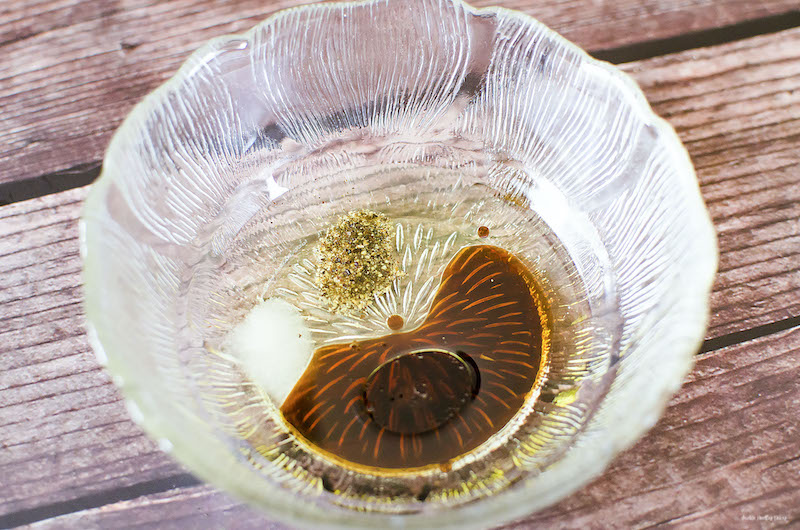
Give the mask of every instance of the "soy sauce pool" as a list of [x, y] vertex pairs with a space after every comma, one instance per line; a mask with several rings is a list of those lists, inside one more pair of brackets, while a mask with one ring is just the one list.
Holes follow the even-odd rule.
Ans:
[[547, 360], [546, 343], [547, 312], [533, 275], [518, 258], [497, 246], [477, 245], [460, 249], [445, 268], [427, 315], [421, 325], [411, 331], [322, 347], [314, 352], [309, 365], [281, 408], [286, 421], [316, 449], [349, 462], [382, 469], [414, 468], [446, 463], [474, 449], [496, 434], [520, 409], [531, 390], [540, 382]]
[[[528, 205], [527, 198], [511, 189], [497, 190], [473, 183], [461, 184], [457, 176], [442, 189], [438, 180], [405, 178], [400, 184], [319, 204], [319, 196], [294, 195], [240, 230], [232, 244], [243, 249], [228, 255], [221, 277], [234, 287], [214, 292], [216, 317], [208, 322], [239, 322], [261, 302], [274, 302], [274, 309], [291, 307], [292, 326], [280, 319], [258, 328], [259, 362], [250, 365], [220, 340], [223, 356], [208, 357], [214, 368], [213, 392], [255, 460], [275, 461], [292, 474], [301, 465], [312, 482], [322, 468], [337, 489], [359, 497], [359, 484], [372, 484], [370, 476], [389, 474], [402, 479], [415, 492], [414, 480], [430, 470], [437, 472], [490, 465], [509, 471], [517, 464], [507, 459], [488, 464], [513, 445], [521, 426], [539, 423], [539, 393], [569, 388], [585, 366], [565, 363], [562, 352], [586, 326], [584, 296], [574, 265], [555, 233]], [[536, 308], [528, 314], [547, 317], [538, 339], [529, 346], [541, 348], [541, 359], [529, 351], [519, 359], [532, 367], [503, 368], [508, 371], [528, 370], [525, 385], [510, 391], [487, 384], [492, 375], [477, 363], [486, 352], [453, 344], [451, 335], [427, 338], [429, 343], [408, 342], [426, 323], [438, 294], [453, 288], [443, 284], [456, 257], [470, 247], [484, 249], [474, 265], [513, 259], [520, 264], [518, 277], [527, 279], [525, 288], [514, 292], [525, 293]], [[353, 210], [368, 209], [386, 216], [392, 224], [391, 245], [402, 273], [361, 312], [350, 314], [331, 310], [315, 281], [320, 267], [314, 251], [329, 228]], [[387, 418], [393, 407], [379, 404], [379, 394], [367, 400], [367, 379], [382, 374], [379, 369], [387, 360], [422, 353], [426, 371], [444, 368], [448, 359], [459, 360], [467, 372], [475, 362], [474, 378], [481, 380], [475, 393], [472, 378], [453, 379], [452, 390], [458, 397], [456, 404], [431, 395], [423, 412], [433, 413], [433, 419], [411, 427], [408, 419]], [[323, 404], [311, 414], [308, 400], [288, 397], [304, 377], [312, 380], [314, 352], [348, 346], [347, 357], [374, 344], [377, 349], [366, 357], [373, 366], [350, 391], [361, 395], [342, 416], [333, 409], [320, 418], [333, 403]], [[385, 431], [365, 429], [360, 441], [347, 443], [353, 433], [344, 430], [352, 420], [362, 427], [369, 422], [380, 424]], [[431, 490], [431, 496], [443, 495], [463, 479], [449, 475]], [[453, 440], [447, 450], [420, 442], [446, 433]], [[541, 439], [529, 443], [525, 433], [524, 444], [513, 450], [526, 457]], [[336, 378], [318, 378], [314, 380], [315, 394]], [[285, 389], [274, 393], [264, 380], [278, 380]], [[469, 431], [462, 425], [468, 414], [474, 419]], [[491, 411], [481, 400], [496, 405], [503, 413]], [[212, 275], [217, 286], [220, 276], [216, 272]], [[407, 426], [392, 428], [398, 420]], [[426, 395], [424, 384], [416, 390]], [[386, 395], [403, 400], [398, 393]], [[420, 371], [409, 363], [406, 369]]]

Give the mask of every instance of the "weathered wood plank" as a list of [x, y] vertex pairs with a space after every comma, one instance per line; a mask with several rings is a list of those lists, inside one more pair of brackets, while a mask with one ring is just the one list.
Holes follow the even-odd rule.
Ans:
[[[684, 525], [706, 528], [770, 528], [798, 522], [800, 509], [800, 428], [795, 420], [800, 414], [800, 387], [795, 383], [800, 375], [800, 327], [700, 356], [696, 366], [679, 394], [671, 401], [663, 418], [636, 446], [619, 456], [602, 477], [558, 504], [505, 528], [647, 528], [657, 524]], [[281, 528], [259, 514], [205, 485], [146, 496], [69, 514], [31, 525], [37, 529], [74, 527], [103, 528], [127, 526], [131, 522], [163, 528], [181, 528], [201, 526], [248, 528]]]
[[[78, 189], [0, 208], [0, 370], [0, 423], [6, 448], [0, 452], [0, 477], [14, 488], [4, 488], [0, 509], [2, 514], [81, 497], [108, 489], [180, 473], [180, 468], [172, 463], [125, 418], [124, 407], [91, 354], [83, 334], [76, 221], [86, 189]], [[657, 111], [667, 114], [680, 131], [696, 163], [702, 187], [720, 235], [722, 270], [712, 295], [712, 336], [799, 314], [800, 275], [796, 263], [800, 213], [800, 152], [792, 148], [800, 132], [800, 109], [795, 100], [800, 94], [800, 29], [705, 50], [698, 50], [625, 66], [641, 82]], [[655, 451], [647, 456], [657, 465], [666, 465]], [[753, 85], [752, 99], [736, 86]], [[772, 106], [783, 105], [781, 113], [768, 113]], [[720, 467], [721, 478], [732, 471]], [[746, 380], [745, 367], [738, 372]]]
[[0, 209], [0, 377], [0, 474], [3, 493], [0, 497], [0, 513], [6, 513], [44, 502], [79, 497], [111, 486], [118, 487], [184, 472], [161, 451], [130, 420], [118, 392], [91, 353], [84, 331], [76, 221], [86, 189], [79, 189], [52, 196], [55, 200], [30, 201]]
[[[233, 9], [228, 3], [205, 0], [172, 0], [157, 2], [150, 0], [46, 0], [32, 4], [25, 0], [6, 0], [0, 7], [0, 107], [4, 112], [0, 125], [0, 183], [18, 181], [99, 162], [111, 135], [133, 104], [172, 75], [189, 53], [211, 37], [245, 30], [278, 9], [301, 4], [304, 0], [239, 0]], [[539, 19], [587, 49], [596, 50], [678, 35], [690, 31], [709, 29], [798, 9], [796, 0], [765, 0], [753, 3], [734, 0], [622, 0], [616, 2], [508, 0], [476, 0], [475, 6], [498, 5], [518, 9]], [[52, 178], [66, 178], [65, 173]]]
[[778, 320], [800, 315], [800, 133], [800, 30], [795, 29], [774, 35], [627, 64], [622, 67], [637, 79], [655, 110], [675, 127], [692, 157], [706, 202], [718, 233], [721, 253], [718, 275], [712, 296], [712, 309], [709, 336], [718, 336]]
[[127, 528], [134, 522], [139, 528], [158, 528], [162, 530], [184, 530], [188, 528], [234, 528], [238, 530], [289, 530], [288, 526], [272, 521], [255, 510], [234, 500], [229, 496], [207, 485], [201, 485], [188, 488], [177, 489], [110, 504], [97, 508], [72, 513], [56, 517], [32, 524], [26, 527], [33, 530], [72, 528], [81, 528], [87, 530], [103, 530], [109, 528]]

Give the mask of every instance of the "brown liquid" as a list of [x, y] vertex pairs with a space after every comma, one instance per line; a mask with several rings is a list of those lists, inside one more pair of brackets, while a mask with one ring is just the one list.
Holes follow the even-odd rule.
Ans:
[[387, 320], [387, 325], [391, 330], [396, 331], [402, 328], [404, 324], [404, 320], [401, 316], [397, 315], [391, 315]]
[[479, 245], [462, 249], [447, 266], [429, 312], [422, 325], [410, 331], [352, 343], [326, 346], [316, 350], [307, 368], [280, 409], [288, 423], [313, 446], [340, 459], [365, 466], [388, 469], [412, 468], [447, 462], [475, 448], [499, 431], [518, 411], [541, 374], [545, 363], [543, 326], [544, 312], [533, 276], [519, 259], [499, 247]]

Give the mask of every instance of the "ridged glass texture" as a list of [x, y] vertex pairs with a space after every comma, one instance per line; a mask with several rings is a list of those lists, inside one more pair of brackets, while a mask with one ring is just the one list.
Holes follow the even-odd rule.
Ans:
[[[283, 519], [310, 526], [379, 527], [387, 525], [473, 527], [502, 522], [545, 506], [584, 485], [653, 424], [689, 369], [707, 321], [709, 291], [717, 260], [714, 234], [688, 157], [672, 129], [653, 114], [636, 84], [613, 67], [597, 61], [531, 18], [503, 9], [475, 9], [451, 0], [386, 0], [304, 7], [280, 13], [245, 34], [214, 39], [191, 57], [176, 76], [137, 106], [115, 135], [85, 209], [82, 225], [87, 310], [93, 346], [123, 389], [136, 419], [196, 474]], [[498, 435], [450, 469], [388, 476], [346, 470], [312, 453], [284, 432], [277, 409], [224, 350], [224, 336], [261, 299], [277, 296], [299, 307], [317, 345], [343, 339], [380, 336], [387, 315], [402, 313], [409, 327], [423, 320], [443, 267], [460, 247], [480, 243], [471, 228], [491, 224], [492, 241], [525, 260], [540, 279], [550, 305], [552, 362], [538, 395]], [[364, 206], [399, 218], [394, 241], [406, 275], [372, 306], [363, 320], [329, 314], [314, 291], [313, 243], [336, 216]]]

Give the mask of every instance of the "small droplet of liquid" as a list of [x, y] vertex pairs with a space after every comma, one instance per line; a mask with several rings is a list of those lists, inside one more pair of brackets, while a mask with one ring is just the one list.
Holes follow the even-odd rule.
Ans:
[[485, 226], [480, 226], [477, 231], [478, 235], [481, 238], [487, 238], [490, 232], [489, 228]]
[[387, 325], [391, 330], [395, 331], [399, 330], [403, 327], [404, 323], [404, 319], [399, 315], [396, 314], [391, 316], [387, 319]]

